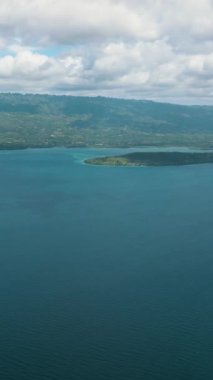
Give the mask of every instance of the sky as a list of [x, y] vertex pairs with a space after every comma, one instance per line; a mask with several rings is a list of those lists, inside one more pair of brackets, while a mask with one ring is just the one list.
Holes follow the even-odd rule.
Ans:
[[93, 96], [104, 96], [155, 100], [185, 104], [213, 104], [213, 0], [0, 0], [0, 92], [7, 92], [63, 94]]

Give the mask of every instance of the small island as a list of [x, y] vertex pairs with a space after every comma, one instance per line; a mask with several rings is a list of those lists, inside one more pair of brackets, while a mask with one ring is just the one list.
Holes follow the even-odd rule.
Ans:
[[213, 152], [136, 152], [117, 156], [111, 156], [99, 157], [85, 160], [86, 164], [98, 165], [117, 166], [157, 166], [180, 165], [189, 165], [196, 164], [213, 163]]

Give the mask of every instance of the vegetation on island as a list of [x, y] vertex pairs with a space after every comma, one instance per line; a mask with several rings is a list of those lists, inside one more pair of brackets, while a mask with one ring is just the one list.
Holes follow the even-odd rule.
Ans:
[[0, 149], [8, 149], [46, 147], [129, 147], [153, 145], [158, 146], [190, 146], [206, 148], [213, 148], [213, 106], [186, 106], [158, 103], [150, 101], [117, 99], [98, 97], [84, 97], [62, 96], [7, 94], [1, 93], [0, 98]]
[[89, 164], [98, 165], [123, 166], [156, 166], [179, 165], [189, 165], [196, 164], [213, 163], [213, 153], [207, 152], [198, 153], [178, 152], [133, 152], [135, 153], [124, 154], [126, 155], [115, 156], [101, 157], [90, 159], [85, 160], [85, 163]]

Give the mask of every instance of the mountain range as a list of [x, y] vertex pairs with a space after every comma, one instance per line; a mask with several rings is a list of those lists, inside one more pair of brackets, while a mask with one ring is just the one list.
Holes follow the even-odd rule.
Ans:
[[33, 147], [52, 147], [56, 146], [75, 147], [101, 146], [106, 147], [125, 147], [151, 145], [158, 145], [167, 146], [172, 145], [183, 146], [213, 147], [213, 106], [188, 106], [156, 102], [144, 100], [133, 100], [98, 97], [85, 97], [21, 94], [0, 93], [0, 149], [11, 149]]

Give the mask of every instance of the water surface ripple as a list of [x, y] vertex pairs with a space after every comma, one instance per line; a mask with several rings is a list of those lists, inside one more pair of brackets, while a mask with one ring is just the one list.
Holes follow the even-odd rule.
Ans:
[[213, 164], [178, 167], [145, 168], [99, 167], [82, 165], [83, 158], [106, 154], [106, 150], [58, 149], [8, 152], [0, 152], [1, 187], [0, 194], [0, 378], [4, 380], [108, 380], [200, 380], [213, 378], [213, 326], [212, 281], [213, 273], [212, 236], [213, 214]]

